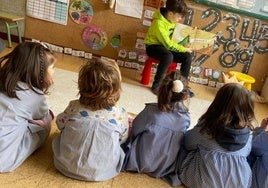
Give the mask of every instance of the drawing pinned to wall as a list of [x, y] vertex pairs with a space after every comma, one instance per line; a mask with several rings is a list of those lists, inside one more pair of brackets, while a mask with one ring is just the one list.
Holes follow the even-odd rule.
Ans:
[[144, 1], [145, 0], [116, 0], [115, 5], [115, 13], [119, 14], [136, 18], [139, 18], [139, 20], [142, 16]]
[[69, 10], [69, 14], [73, 21], [78, 24], [82, 24], [84, 25], [88, 24], [92, 21], [93, 15], [93, 9], [90, 3], [86, 0], [74, 0], [70, 5]]
[[165, 1], [163, 0], [144, 0], [144, 5], [147, 6], [152, 7], [157, 9], [164, 6], [165, 5]]
[[119, 48], [121, 45], [121, 35], [117, 34], [113, 36], [111, 40], [110, 45], [114, 48]]
[[100, 50], [104, 48], [107, 44], [108, 40], [106, 32], [99, 27], [97, 26], [90, 26], [85, 28], [82, 35], [82, 39], [86, 46], [87, 46], [93, 50]]
[[27, 16], [29, 16], [40, 19], [48, 21], [65, 25], [67, 25], [68, 8], [69, 4], [69, 0], [56, 0], [58, 1], [52, 0], [27, 0], [26, 11]]

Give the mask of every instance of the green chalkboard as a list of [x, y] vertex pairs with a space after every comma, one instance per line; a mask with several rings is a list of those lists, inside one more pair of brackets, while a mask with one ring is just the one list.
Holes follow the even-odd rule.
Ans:
[[268, 1], [264, 0], [190, 0], [192, 1], [203, 4], [213, 7], [232, 12], [245, 15], [248, 16], [264, 20], [268, 20]]

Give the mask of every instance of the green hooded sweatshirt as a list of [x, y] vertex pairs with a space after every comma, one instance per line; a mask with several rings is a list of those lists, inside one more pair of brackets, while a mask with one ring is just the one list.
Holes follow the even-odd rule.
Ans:
[[172, 51], [186, 52], [187, 50], [185, 47], [171, 40], [172, 35], [176, 24], [171, 22], [164, 17], [163, 15], [165, 11], [165, 8], [161, 8], [161, 9], [155, 11], [153, 15], [153, 21], [149, 29], [145, 38], [145, 44], [148, 45], [162, 45], [169, 50]]

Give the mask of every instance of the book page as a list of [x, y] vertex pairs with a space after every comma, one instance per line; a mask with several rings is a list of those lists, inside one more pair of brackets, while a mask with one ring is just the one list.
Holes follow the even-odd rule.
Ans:
[[195, 52], [207, 55], [211, 55], [213, 51], [214, 43], [215, 38], [216, 34], [201, 30], [187, 25], [181, 24], [177, 24], [177, 25], [174, 30], [172, 38], [172, 40], [186, 47], [192, 48]]

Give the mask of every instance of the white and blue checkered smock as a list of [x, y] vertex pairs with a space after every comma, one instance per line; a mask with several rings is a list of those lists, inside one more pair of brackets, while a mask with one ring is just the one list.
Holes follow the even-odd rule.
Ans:
[[200, 126], [196, 126], [191, 130], [186, 133], [184, 142], [187, 155], [182, 162], [179, 176], [182, 182], [186, 187], [197, 188], [248, 188], [251, 186], [252, 176], [251, 170], [249, 165], [247, 161], [247, 157], [251, 150], [252, 137], [251, 132], [247, 133], [250, 134], [243, 148], [235, 151], [229, 151], [220, 146], [215, 140], [205, 133], [204, 134], [199, 132], [201, 128]]

